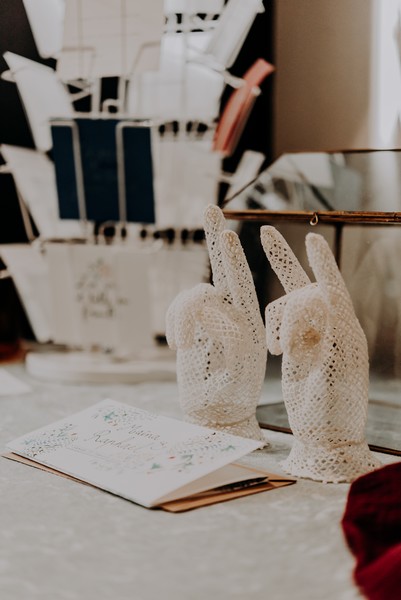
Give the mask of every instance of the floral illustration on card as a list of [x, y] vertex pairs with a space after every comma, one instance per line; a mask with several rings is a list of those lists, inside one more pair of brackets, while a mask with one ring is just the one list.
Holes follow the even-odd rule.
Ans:
[[198, 436], [174, 445], [158, 460], [146, 466], [146, 472], [150, 474], [163, 471], [174, 471], [178, 473], [189, 471], [206, 463], [211, 464], [216, 460], [220, 459], [222, 454], [228, 454], [235, 451], [238, 448], [232, 443], [232, 439], [226, 438], [220, 432], [218, 436], [214, 431], [209, 434]]
[[112, 319], [115, 313], [116, 299], [116, 287], [113, 274], [112, 266], [101, 257], [88, 264], [83, 272], [76, 282], [76, 298], [81, 307], [82, 315], [84, 319], [94, 318], [105, 319]]
[[92, 417], [95, 420], [99, 419], [106, 424], [116, 428], [118, 427], [127, 428], [135, 424], [149, 422], [149, 423], [157, 419], [157, 416], [137, 408], [109, 403], [111, 404], [102, 405]]
[[34, 437], [24, 440], [24, 451], [26, 455], [32, 458], [44, 453], [48, 453], [57, 449], [70, 446], [77, 438], [77, 433], [74, 429], [74, 424], [68, 423], [59, 428], [44, 432]]

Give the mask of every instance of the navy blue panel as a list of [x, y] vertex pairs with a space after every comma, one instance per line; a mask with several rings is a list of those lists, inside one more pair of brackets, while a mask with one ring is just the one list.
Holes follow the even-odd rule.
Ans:
[[[118, 178], [116, 148], [116, 125], [121, 121], [117, 119], [101, 119], [79, 118], [75, 120], [78, 127], [83, 174], [87, 220], [100, 222], [120, 220], [118, 190]], [[125, 157], [126, 203], [127, 218], [128, 222], [155, 223], [151, 142], [150, 127], [127, 127], [123, 132], [124, 155]], [[65, 126], [52, 126], [53, 144], [53, 154], [55, 162], [60, 215], [61, 218], [79, 218], [78, 201], [76, 186], [71, 130]]]
[[128, 127], [123, 130], [123, 138], [125, 157], [125, 163], [124, 165], [125, 171], [127, 218], [128, 222], [147, 223], [155, 223], [155, 217], [152, 158], [151, 145], [151, 132], [149, 127]]
[[78, 201], [73, 153], [72, 132], [70, 127], [66, 126], [52, 126], [51, 129], [53, 141], [53, 155], [55, 166], [56, 182], [58, 194], [58, 201], [59, 215], [61, 219], [80, 219]]
[[117, 171], [115, 127], [119, 120], [113, 119], [77, 119], [81, 148], [81, 155], [83, 170], [84, 184], [87, 215], [88, 220], [103, 222], [110, 220], [119, 221], [118, 198]]

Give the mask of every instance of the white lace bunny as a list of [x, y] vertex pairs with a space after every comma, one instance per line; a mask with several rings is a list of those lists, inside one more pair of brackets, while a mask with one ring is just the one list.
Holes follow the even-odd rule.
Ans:
[[286, 295], [266, 306], [266, 326], [268, 349], [273, 354], [282, 354], [282, 390], [291, 428], [295, 439], [290, 454], [283, 464], [284, 469], [292, 475], [328, 482], [347, 482], [377, 467], [379, 463], [369, 450], [365, 437], [368, 398], [369, 368], [366, 338], [355, 315], [351, 299], [329, 246], [322, 236], [310, 232], [306, 238], [307, 255], [317, 283], [311, 282], [284, 239], [274, 227], [264, 226], [261, 230], [261, 241], [269, 261], [284, 287]]
[[265, 440], [257, 422], [255, 414], [264, 378], [267, 354], [265, 332], [251, 273], [238, 237], [235, 232], [227, 230], [223, 214], [217, 206], [209, 205], [204, 213], [204, 225], [214, 284], [201, 284], [179, 294], [168, 309], [166, 320], [166, 335], [170, 347], [177, 350], [177, 373], [180, 402], [184, 412], [189, 420], [195, 423], [217, 429], [222, 429], [230, 433], [259, 440]]

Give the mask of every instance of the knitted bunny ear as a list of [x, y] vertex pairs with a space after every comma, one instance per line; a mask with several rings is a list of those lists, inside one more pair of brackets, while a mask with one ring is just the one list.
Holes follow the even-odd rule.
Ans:
[[255, 289], [253, 278], [244, 252], [237, 234], [233, 231], [226, 230], [221, 233], [221, 245], [225, 275], [229, 290], [233, 303], [246, 317], [249, 323], [255, 327], [263, 327], [258, 300]]
[[261, 229], [261, 240], [264, 250], [272, 268], [275, 272], [284, 288], [285, 292], [288, 293], [296, 289], [298, 289], [310, 284], [310, 280], [293, 252], [282, 235], [273, 226], [263, 226]]
[[333, 254], [327, 242], [320, 234], [310, 233], [306, 237], [306, 249], [309, 262], [317, 281], [327, 302], [334, 307], [353, 311], [353, 306], [352, 301], [342, 276], [337, 265]]
[[208, 205], [204, 212], [204, 227], [207, 245], [213, 278], [213, 283], [215, 287], [221, 294], [231, 300], [231, 298], [223, 262], [221, 243], [221, 234], [226, 227], [226, 222], [221, 209], [214, 205]]

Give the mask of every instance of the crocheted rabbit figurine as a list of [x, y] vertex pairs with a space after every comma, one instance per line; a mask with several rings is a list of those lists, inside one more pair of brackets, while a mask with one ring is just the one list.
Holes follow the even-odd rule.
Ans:
[[168, 308], [166, 319], [166, 335], [169, 346], [177, 351], [177, 374], [180, 403], [189, 421], [205, 426], [226, 431], [232, 434], [265, 441], [256, 419], [255, 413], [264, 378], [267, 356], [265, 332], [251, 273], [237, 234], [227, 229], [223, 214], [217, 206], [211, 205], [206, 208], [204, 216], [204, 227], [213, 276], [213, 284], [200, 284], [189, 290], [180, 293]]
[[286, 295], [266, 306], [266, 326], [268, 349], [273, 354], [282, 354], [282, 386], [283, 396], [295, 442], [289, 456], [283, 463], [283, 468], [292, 475], [328, 482], [348, 482], [380, 465], [369, 449], [365, 437], [367, 414], [369, 376], [367, 341], [353, 309], [352, 302], [331, 250], [323, 237], [310, 232], [306, 238], [307, 256], [317, 282], [312, 284], [284, 239], [274, 227], [265, 226], [261, 228], [262, 244], [271, 265], [284, 287]]

